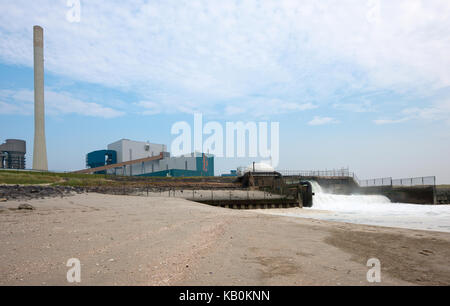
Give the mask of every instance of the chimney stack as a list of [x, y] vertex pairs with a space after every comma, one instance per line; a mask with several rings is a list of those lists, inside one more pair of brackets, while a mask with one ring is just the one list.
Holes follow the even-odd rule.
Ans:
[[43, 35], [43, 28], [39, 26], [34, 26], [33, 30], [34, 52], [34, 117], [35, 129], [34, 140], [33, 163], [33, 170], [41, 170], [48, 171], [45, 131], [45, 117], [44, 94], [44, 55], [43, 46], [44, 42]]

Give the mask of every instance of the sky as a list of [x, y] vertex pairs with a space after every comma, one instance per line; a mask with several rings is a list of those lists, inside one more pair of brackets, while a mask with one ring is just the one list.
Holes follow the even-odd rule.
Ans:
[[[170, 145], [175, 136], [171, 134], [172, 124], [181, 121], [193, 123], [194, 113], [202, 113], [204, 122], [280, 122], [280, 161], [277, 169], [304, 170], [321, 170], [348, 167], [361, 178], [437, 176], [438, 183], [450, 183], [450, 2], [446, 0], [368, 0], [240, 0], [89, 1], [61, 0], [0, 1], [0, 142], [12, 138], [27, 140], [27, 169], [32, 167], [33, 129], [33, 25], [44, 27], [46, 131], [49, 168], [58, 172], [85, 168], [85, 153], [106, 148], [107, 144], [123, 138]], [[253, 159], [233, 159], [216, 160], [216, 175], [247, 164]]]

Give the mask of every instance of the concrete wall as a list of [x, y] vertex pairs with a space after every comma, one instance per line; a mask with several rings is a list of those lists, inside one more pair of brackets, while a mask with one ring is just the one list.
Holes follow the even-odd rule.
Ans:
[[425, 204], [435, 204], [435, 188], [432, 186], [403, 187], [402, 187], [381, 186], [379, 187], [370, 187], [360, 188], [358, 194], [375, 195], [383, 195], [389, 198], [391, 202], [398, 203]]
[[303, 178], [296, 177], [284, 176], [285, 183], [292, 184], [294, 179], [298, 184], [300, 181], [316, 181], [322, 188], [326, 192], [343, 195], [349, 195], [358, 191], [359, 187], [351, 177], [301, 177]]
[[351, 177], [347, 178], [343, 177], [302, 177], [302, 180], [312, 180], [317, 181], [325, 192], [346, 195], [354, 194], [373, 195], [383, 195], [389, 198], [391, 202], [398, 203], [425, 204], [439, 204], [439, 201], [450, 203], [450, 189], [447, 191], [436, 191], [435, 186], [422, 186], [400, 187], [387, 186], [367, 187], [360, 187]]
[[436, 204], [450, 204], [450, 188], [446, 188], [438, 187], [436, 189]]

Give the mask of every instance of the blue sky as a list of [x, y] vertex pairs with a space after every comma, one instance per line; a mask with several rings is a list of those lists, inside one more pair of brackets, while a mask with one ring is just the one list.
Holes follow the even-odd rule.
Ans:
[[[174, 137], [170, 133], [171, 124], [181, 120], [193, 122], [193, 112], [202, 112], [205, 121], [280, 121], [280, 169], [328, 169], [348, 166], [362, 178], [436, 175], [440, 183], [450, 183], [450, 13], [450, 3], [446, 0], [363, 1], [359, 0], [215, 1], [82, 1], [80, 22], [70, 22], [65, 18], [69, 8], [64, 0], [0, 1], [0, 141], [10, 138], [26, 139], [28, 147], [28, 167], [32, 166], [33, 114], [32, 26], [38, 24], [45, 30], [45, 81], [47, 149], [50, 169], [63, 171], [83, 168], [85, 153], [104, 148], [109, 143], [122, 138], [170, 144]], [[216, 174], [249, 162], [249, 160], [234, 160], [217, 160]]]

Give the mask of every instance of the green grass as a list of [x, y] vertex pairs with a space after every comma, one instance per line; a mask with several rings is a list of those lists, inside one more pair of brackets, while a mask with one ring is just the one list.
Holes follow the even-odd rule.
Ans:
[[56, 185], [79, 186], [87, 186], [94, 185], [105, 184], [109, 181], [102, 175], [90, 175], [84, 174], [62, 173], [44, 172], [22, 171], [0, 171], [0, 184], [15, 184], [26, 185], [49, 184]]
[[[147, 177], [111, 176], [87, 174], [64, 173], [25, 171], [0, 171], [0, 184], [36, 185], [43, 184], [79, 187], [100, 186], [141, 186], [154, 183], [166, 183], [182, 181], [201, 182], [206, 178], [204, 177]], [[220, 178], [221, 181], [233, 181], [235, 178], [226, 179]]]

